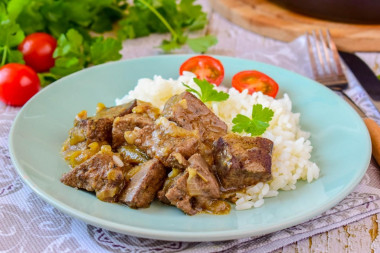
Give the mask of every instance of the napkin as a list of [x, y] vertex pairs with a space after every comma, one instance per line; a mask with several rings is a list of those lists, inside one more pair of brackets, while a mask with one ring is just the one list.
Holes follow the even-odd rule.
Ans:
[[[336, 206], [320, 215], [304, 223], [270, 234], [234, 240], [215, 242], [175, 242], [146, 239], [121, 234], [87, 224], [75, 218], [66, 215], [43, 201], [27, 186], [22, 182], [11, 162], [8, 150], [8, 137], [11, 125], [19, 109], [10, 107], [0, 104], [0, 250], [18, 252], [32, 249], [37, 252], [157, 252], [270, 252], [302, 239], [330, 230], [380, 212], [380, 171], [372, 160], [365, 175], [358, 186], [343, 200]], [[234, 50], [226, 51], [223, 45], [215, 47], [210, 53], [237, 56], [269, 63], [280, 66], [307, 76], [311, 76], [311, 71], [307, 54], [305, 37], [303, 36], [288, 44], [273, 44], [254, 51], [238, 50], [252, 45], [242, 45]], [[379, 122], [380, 116], [371, 105], [366, 102], [366, 94], [358, 84], [353, 75], [348, 75], [350, 85], [348, 93], [375, 121]], [[252, 43], [248, 37], [245, 43]], [[231, 34], [231, 40], [237, 35]], [[224, 42], [229, 43], [227, 38]]]

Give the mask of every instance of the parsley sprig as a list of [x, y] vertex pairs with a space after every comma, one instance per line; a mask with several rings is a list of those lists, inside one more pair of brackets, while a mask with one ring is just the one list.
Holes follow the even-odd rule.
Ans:
[[200, 92], [183, 83], [183, 85], [187, 88], [186, 91], [190, 92], [198, 96], [201, 101], [205, 103], [208, 102], [212, 101], [216, 101], [218, 102], [227, 100], [229, 98], [229, 94], [222, 91], [218, 91], [214, 89], [215, 87], [214, 85], [210, 83], [206, 80], [201, 80], [197, 78], [193, 79], [200, 89]]
[[45, 86], [51, 82], [72, 73], [80, 70], [91, 65], [96, 65], [111, 61], [119, 60], [122, 56], [119, 52], [122, 48], [122, 42], [113, 38], [105, 38], [102, 36], [94, 37], [90, 39], [86, 39], [80, 32], [74, 29], [70, 29], [66, 34], [61, 34], [57, 42], [57, 47], [53, 55], [55, 59], [55, 66], [50, 69], [50, 72], [44, 73], [40, 73], [41, 85]]
[[24, 63], [22, 53], [17, 50], [17, 46], [22, 42], [25, 36], [24, 32], [20, 28], [19, 24], [16, 23], [16, 19], [19, 14], [18, 10], [16, 8], [15, 4], [6, 5], [0, 1], [0, 67], [4, 65], [9, 62]]
[[202, 11], [202, 6], [194, 4], [195, 0], [182, 0], [178, 3], [174, 0], [135, 0], [134, 5], [128, 9], [128, 16], [119, 22], [120, 28], [118, 35], [122, 38], [134, 38], [146, 36], [152, 33], [163, 33], [170, 32], [171, 36], [171, 40], [163, 40], [160, 46], [166, 53], [179, 48], [187, 44], [193, 52], [201, 53], [207, 51], [207, 49], [217, 43], [216, 37], [211, 35], [202, 36], [195, 38], [188, 38], [187, 32], [197, 30], [204, 28], [207, 23], [207, 14]]
[[252, 110], [252, 119], [246, 116], [241, 114], [237, 114], [235, 118], [231, 121], [234, 125], [231, 131], [239, 133], [245, 132], [253, 136], [258, 136], [263, 134], [269, 126], [269, 122], [271, 121], [274, 114], [273, 110], [265, 107], [265, 108], [260, 104], [254, 104]]

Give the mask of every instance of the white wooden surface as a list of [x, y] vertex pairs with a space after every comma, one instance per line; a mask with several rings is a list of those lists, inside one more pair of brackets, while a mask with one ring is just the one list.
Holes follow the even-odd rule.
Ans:
[[[379, 222], [380, 218], [380, 213], [347, 225], [297, 242], [275, 251], [275, 253], [284, 252], [297, 252], [301, 253], [312, 252], [359, 252], [380, 252]], [[286, 43], [263, 37], [241, 28], [225, 19], [218, 13], [212, 10], [207, 0], [199, 0], [198, 2], [202, 4], [204, 8], [209, 14], [209, 18], [210, 22], [207, 28], [203, 33], [212, 34], [217, 36], [219, 41], [208, 53], [220, 55], [226, 55], [238, 57], [247, 52], [284, 44]], [[159, 54], [160, 50], [154, 47], [159, 45], [162, 39], [168, 37], [168, 35], [152, 35], [148, 38], [144, 38], [124, 41], [123, 58], [132, 58]], [[380, 75], [380, 53], [360, 53], [359, 56], [370, 65], [377, 74]], [[186, 52], [186, 49], [178, 51], [178, 53]], [[240, 42], [245, 39], [245, 43]]]

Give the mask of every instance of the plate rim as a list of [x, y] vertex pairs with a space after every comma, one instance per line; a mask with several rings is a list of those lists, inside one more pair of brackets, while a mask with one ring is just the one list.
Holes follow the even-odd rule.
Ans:
[[[295, 225], [300, 224], [316, 216], [333, 207], [347, 196], [359, 183], [365, 174], [370, 163], [372, 152], [367, 152], [367, 158], [364, 166], [360, 173], [350, 185], [346, 185], [333, 199], [330, 199], [326, 205], [312, 210], [307, 214], [288, 221], [282, 222], [278, 224], [259, 231], [252, 231], [252, 228], [234, 230], [213, 231], [198, 233], [193, 232], [160, 230], [148, 228], [143, 228], [130, 225], [120, 224], [101, 218], [93, 216], [78, 210], [51, 196], [33, 182], [27, 179], [27, 172], [23, 169], [16, 156], [14, 138], [14, 133], [18, 120], [32, 102], [48, 90], [56, 86], [75, 75], [80, 75], [90, 69], [102, 68], [104, 65], [121, 64], [121, 62], [127, 62], [139, 60], [148, 61], [153, 58], [180, 57], [190, 57], [194, 54], [177, 54], [175, 55], [163, 55], [142, 57], [111, 62], [84, 69], [62, 78], [46, 87], [26, 103], [17, 114], [13, 122], [8, 136], [9, 152], [14, 167], [21, 178], [38, 196], [56, 208], [64, 213], [81, 220], [89, 224], [120, 233], [134, 236], [152, 239], [172, 241], [186, 241], [190, 242], [195, 241], [199, 242], [204, 241], [219, 241], [244, 238], [252, 236], [264, 235], [270, 233], [291, 227]], [[259, 65], [264, 65], [283, 70], [299, 77], [308, 79], [311, 82], [321, 85], [314, 80], [290, 70], [270, 64], [243, 58], [209, 54], [211, 56], [223, 59], [232, 59], [249, 61]], [[372, 151], [371, 143], [368, 131], [366, 136], [369, 151]], [[327, 92], [330, 92], [339, 97], [332, 91], [325, 87]], [[361, 128], [365, 128], [364, 121]], [[348, 108], [354, 111], [347, 103]], [[360, 119], [359, 114], [356, 119]], [[230, 231], [230, 234], [225, 234]]]

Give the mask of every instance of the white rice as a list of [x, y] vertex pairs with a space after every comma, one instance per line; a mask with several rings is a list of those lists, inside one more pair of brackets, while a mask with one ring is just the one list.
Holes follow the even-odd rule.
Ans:
[[[273, 178], [270, 182], [264, 183], [261, 182], [253, 186], [247, 188], [244, 193], [237, 193], [236, 209], [241, 210], [260, 207], [264, 204], [264, 198], [277, 196], [280, 190], [295, 190], [297, 180], [306, 180], [310, 183], [319, 177], [319, 169], [317, 165], [310, 160], [312, 148], [309, 138], [311, 134], [301, 130], [299, 123], [300, 114], [291, 112], [292, 103], [288, 95], [284, 94], [283, 98], [277, 99], [264, 95], [260, 92], [249, 95], [246, 90], [241, 93], [232, 88], [224, 90], [230, 94], [229, 100], [221, 102], [210, 102], [205, 104], [217, 115], [226, 122], [230, 131], [232, 127], [232, 120], [238, 113], [251, 117], [252, 109], [253, 104], [261, 104], [265, 107], [268, 107], [274, 111], [274, 115], [267, 130], [262, 136], [273, 141], [274, 145], [272, 156], [272, 174]], [[116, 104], [121, 104], [129, 101], [132, 99], [138, 99], [149, 102], [162, 110], [166, 101], [172, 96], [181, 93], [187, 89], [181, 84], [184, 83], [197, 90], [199, 90], [198, 86], [193, 82], [194, 75], [190, 73], [186, 73], [176, 80], [170, 79], [166, 80], [159, 76], [154, 76], [153, 80], [146, 78], [140, 79], [136, 87], [121, 99], [116, 99]]]

